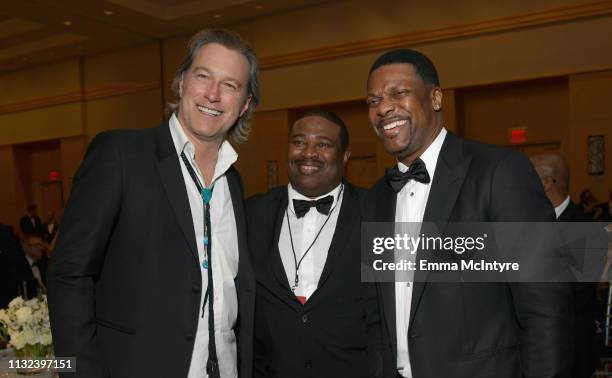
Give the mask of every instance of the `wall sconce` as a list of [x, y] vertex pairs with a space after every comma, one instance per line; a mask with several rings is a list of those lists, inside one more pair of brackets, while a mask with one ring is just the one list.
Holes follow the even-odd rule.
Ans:
[[605, 170], [605, 142], [604, 135], [593, 135], [587, 137], [587, 173], [590, 175], [603, 175]]

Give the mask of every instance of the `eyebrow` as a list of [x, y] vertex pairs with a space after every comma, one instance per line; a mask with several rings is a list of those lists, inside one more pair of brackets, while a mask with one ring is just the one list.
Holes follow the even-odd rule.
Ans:
[[[405, 87], [409, 89], [411, 89], [412, 88], [408, 80], [399, 80], [388, 86], [384, 87], [383, 87], [382, 91], [383, 93], [392, 91], [396, 90], [401, 87]], [[368, 91], [367, 96], [370, 97], [382, 97], [378, 95]]]
[[[235, 83], [240, 87], [244, 86], [241, 80], [231, 77], [221, 77], [221, 81], [230, 81]], [[211, 74], [214, 74], [211, 70], [203, 66], [194, 66], [192, 70], [195, 72], [196, 71], [205, 71]]]
[[[313, 137], [317, 140], [323, 140], [328, 141], [332, 143], [334, 143], [333, 139], [330, 138], [326, 136], [320, 135], [314, 135]], [[301, 134], [297, 134], [290, 136], [290, 139], [301, 138], [299, 137], [303, 138], [307, 137], [306, 134], [300, 133]]]

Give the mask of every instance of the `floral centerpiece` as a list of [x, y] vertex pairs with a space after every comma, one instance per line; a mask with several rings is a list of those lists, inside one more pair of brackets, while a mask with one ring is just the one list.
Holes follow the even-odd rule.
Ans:
[[26, 300], [19, 297], [12, 300], [6, 309], [0, 309], [0, 322], [5, 328], [9, 338], [9, 345], [15, 349], [15, 356], [18, 358], [24, 358], [51, 357], [53, 353], [52, 339], [49, 320], [47, 300], [46, 295]]

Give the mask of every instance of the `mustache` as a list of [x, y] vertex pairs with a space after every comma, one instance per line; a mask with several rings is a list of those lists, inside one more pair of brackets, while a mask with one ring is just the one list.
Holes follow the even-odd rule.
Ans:
[[319, 166], [319, 167], [323, 165], [324, 164], [320, 159], [316, 158], [300, 158], [302, 159], [298, 159], [294, 160], [294, 164], [299, 165], [303, 165], [305, 164]]

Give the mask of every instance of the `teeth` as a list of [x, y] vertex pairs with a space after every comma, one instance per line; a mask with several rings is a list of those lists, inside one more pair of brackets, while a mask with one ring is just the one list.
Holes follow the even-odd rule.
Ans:
[[396, 127], [403, 125], [408, 121], [405, 120], [398, 120], [383, 126], [383, 129], [386, 130], [390, 130]]
[[301, 171], [305, 173], [311, 173], [319, 170], [319, 168], [318, 166], [308, 165], [301, 165], [300, 168]]
[[216, 110], [201, 106], [197, 106], [197, 109], [202, 113], [213, 116], [219, 116], [223, 112]]

